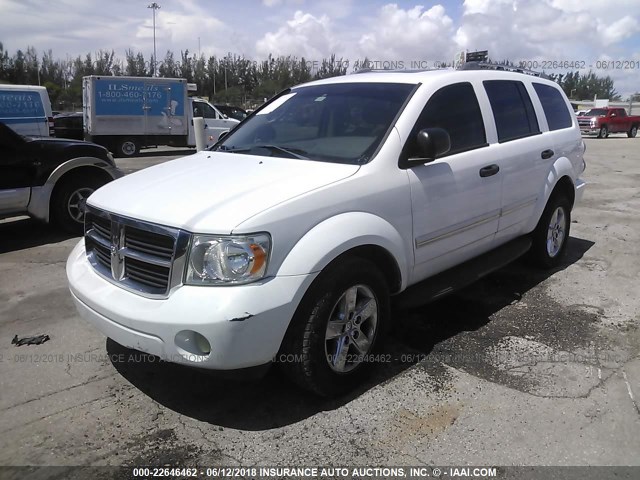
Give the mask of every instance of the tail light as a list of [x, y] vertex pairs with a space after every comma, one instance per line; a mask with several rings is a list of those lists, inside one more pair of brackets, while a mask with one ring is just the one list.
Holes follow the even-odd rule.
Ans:
[[49, 136], [55, 136], [54, 121], [52, 116], [49, 116], [48, 119], [49, 132]]

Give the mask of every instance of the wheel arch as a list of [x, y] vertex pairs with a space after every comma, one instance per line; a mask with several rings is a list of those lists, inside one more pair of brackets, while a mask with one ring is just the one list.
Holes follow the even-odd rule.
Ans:
[[573, 167], [570, 160], [564, 156], [555, 161], [553, 166], [550, 171], [544, 186], [539, 195], [535, 210], [527, 230], [529, 232], [533, 231], [537, 225], [541, 217], [548, 202], [554, 195], [563, 194], [568, 198], [572, 210], [576, 199], [575, 183], [573, 179]]
[[79, 157], [67, 161], [58, 166], [49, 176], [45, 183], [42, 186], [33, 188], [31, 198], [28, 209], [29, 214], [33, 217], [48, 222], [51, 220], [51, 203], [59, 189], [64, 183], [77, 176], [90, 176], [104, 179], [105, 183], [114, 179], [118, 178], [117, 171], [113, 166], [104, 160], [92, 157]]
[[389, 222], [373, 214], [364, 212], [348, 212], [325, 220], [308, 231], [292, 248], [282, 262], [277, 271], [276, 275], [299, 275], [320, 272], [328, 266], [346, 256], [353, 256], [370, 260], [390, 279], [389, 288], [393, 294], [405, 289], [409, 274], [409, 252], [401, 235]]

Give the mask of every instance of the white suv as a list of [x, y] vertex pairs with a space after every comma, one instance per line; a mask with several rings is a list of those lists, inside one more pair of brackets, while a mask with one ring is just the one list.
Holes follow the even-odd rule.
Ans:
[[88, 201], [84, 237], [70, 255], [66, 268], [72, 295], [80, 314], [117, 343], [193, 367], [227, 370], [268, 365], [275, 360], [297, 384], [323, 395], [333, 395], [351, 387], [375, 360], [390, 317], [390, 296], [402, 294], [424, 302], [461, 286], [529, 251], [530, 257], [541, 266], [552, 267], [560, 263], [569, 235], [571, 210], [583, 193], [584, 147], [569, 101], [554, 82], [520, 73], [481, 71], [384, 72], [356, 74], [313, 82], [287, 90], [262, 107], [208, 151], [149, 168], [110, 183], [93, 194]]

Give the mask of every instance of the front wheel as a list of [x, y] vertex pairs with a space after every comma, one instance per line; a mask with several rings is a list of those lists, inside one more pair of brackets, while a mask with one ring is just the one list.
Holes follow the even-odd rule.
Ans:
[[627, 133], [628, 137], [630, 138], [634, 138], [636, 137], [638, 128], [634, 124]]
[[96, 178], [90, 178], [72, 177], [60, 185], [56, 190], [52, 199], [51, 208], [53, 217], [56, 224], [63, 229], [70, 233], [81, 235], [83, 232], [86, 200], [94, 191], [105, 183]]
[[609, 131], [608, 133], [608, 129], [606, 125], [605, 125], [600, 128], [597, 138], [604, 138], [608, 137]]
[[383, 275], [370, 261], [353, 257], [346, 257], [322, 272], [308, 290], [296, 312], [283, 342], [279, 357], [279, 364], [286, 374], [299, 386], [322, 396], [334, 396], [354, 388], [363, 378], [375, 359], [387, 326], [390, 307], [388, 287]]
[[546, 269], [550, 269], [559, 265], [565, 253], [570, 232], [571, 216], [571, 205], [568, 199], [561, 194], [556, 194], [550, 198], [540, 219], [537, 226], [532, 235], [532, 245], [529, 254], [529, 258], [535, 265]]

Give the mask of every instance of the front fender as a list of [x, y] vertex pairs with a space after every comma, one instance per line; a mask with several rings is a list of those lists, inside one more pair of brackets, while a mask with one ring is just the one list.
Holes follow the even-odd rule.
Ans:
[[366, 212], [349, 212], [332, 217], [315, 226], [302, 237], [291, 250], [277, 271], [277, 276], [300, 275], [319, 272], [340, 255], [356, 247], [368, 245], [374, 245], [382, 248], [389, 252], [395, 261], [401, 275], [401, 289], [406, 288], [411, 256], [400, 233], [388, 222], [380, 217]]

